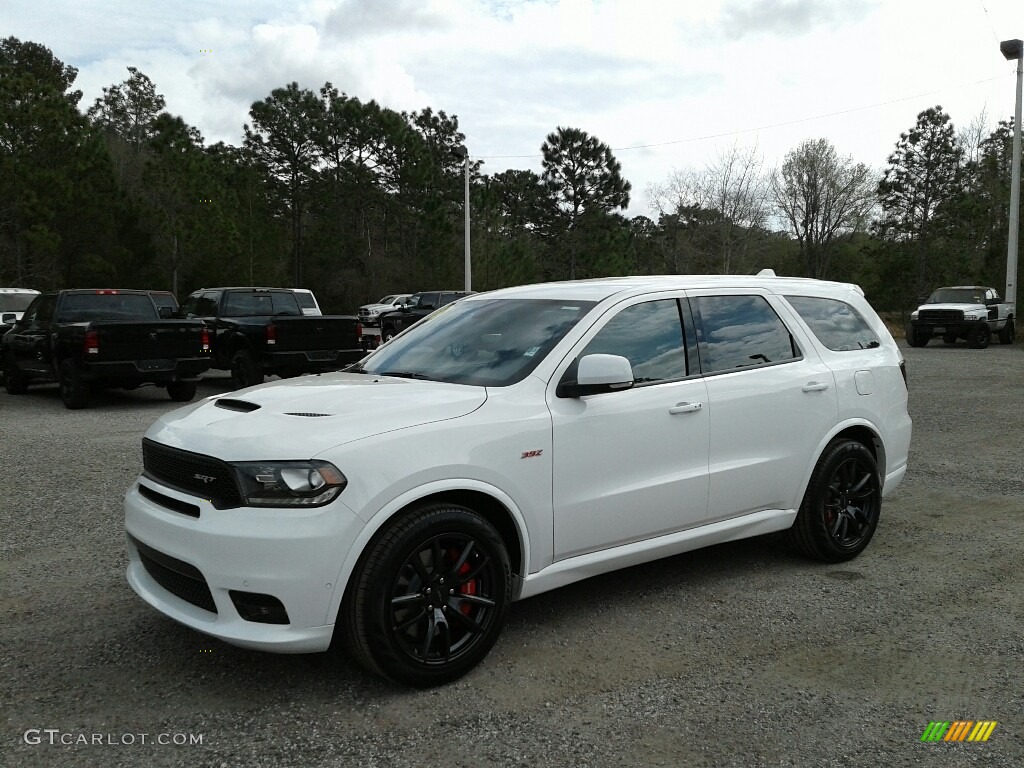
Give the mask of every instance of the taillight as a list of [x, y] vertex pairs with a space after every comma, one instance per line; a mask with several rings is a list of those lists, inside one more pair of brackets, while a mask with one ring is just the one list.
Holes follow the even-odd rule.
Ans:
[[267, 345], [272, 345], [276, 344], [276, 326], [272, 323], [265, 326], [265, 341]]
[[209, 330], [204, 326], [201, 330], [201, 347], [202, 351], [207, 352], [210, 350], [210, 341]]
[[357, 323], [356, 327], [356, 331], [357, 339], [361, 339], [363, 334], [363, 330], [361, 324], [362, 323]]
[[88, 330], [85, 334], [83, 348], [84, 353], [88, 355], [94, 355], [99, 353], [99, 344], [98, 331], [94, 330]]
[[905, 385], [909, 389], [907, 378], [906, 365], [905, 360], [900, 360], [900, 369]]

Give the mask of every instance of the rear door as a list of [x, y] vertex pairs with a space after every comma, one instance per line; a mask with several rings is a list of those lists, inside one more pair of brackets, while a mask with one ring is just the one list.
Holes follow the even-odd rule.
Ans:
[[[579, 343], [548, 386], [548, 405], [552, 416], [553, 450], [554, 560], [558, 560], [678, 531], [702, 523], [707, 513], [709, 428], [706, 386], [697, 369], [692, 329], [685, 334], [681, 317], [680, 292], [632, 299], [609, 311]], [[558, 381], [573, 379], [578, 358], [591, 353], [618, 354], [630, 360], [636, 382], [632, 389], [574, 398], [557, 397]]]
[[816, 353], [812, 344], [794, 322], [792, 329], [783, 320], [773, 303], [781, 301], [765, 291], [753, 289], [741, 291], [706, 291], [690, 298], [697, 329], [701, 366], [705, 377], [710, 413], [710, 452], [709, 523], [762, 509], [795, 509], [808, 464], [824, 437], [837, 421], [838, 404], [833, 374]]

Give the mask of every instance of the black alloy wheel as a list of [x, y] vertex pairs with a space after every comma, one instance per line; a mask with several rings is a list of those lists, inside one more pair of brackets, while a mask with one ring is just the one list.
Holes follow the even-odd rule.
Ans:
[[389, 326], [382, 328], [381, 335], [381, 343], [385, 343], [393, 338], [396, 334], [395, 329]]
[[468, 508], [447, 504], [427, 505], [398, 520], [370, 547], [354, 573], [344, 605], [346, 639], [355, 657], [367, 668], [400, 683], [416, 687], [427, 687], [447, 683], [465, 674], [487, 655], [500, 633], [511, 596], [511, 571], [507, 552], [497, 531], [482, 517]]
[[930, 334], [915, 328], [912, 324], [908, 324], [905, 330], [905, 334], [908, 344], [913, 347], [925, 347], [930, 339]]
[[264, 383], [264, 374], [258, 368], [252, 354], [247, 350], [238, 350], [233, 354], [231, 362], [232, 385], [237, 389], [242, 389]]
[[805, 555], [828, 562], [841, 562], [854, 558], [867, 547], [876, 529], [881, 509], [881, 483], [873, 454], [862, 444], [856, 441], [841, 438], [831, 442], [819, 459], [792, 529], [789, 533], [791, 542]]

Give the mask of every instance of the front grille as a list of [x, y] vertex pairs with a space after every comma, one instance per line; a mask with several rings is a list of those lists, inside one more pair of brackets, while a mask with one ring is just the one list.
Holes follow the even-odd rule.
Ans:
[[149, 575], [164, 589], [183, 600], [202, 609], [217, 614], [217, 609], [207, 583], [200, 571], [193, 566], [162, 553], [146, 545], [131, 537], [131, 541], [139, 553], [141, 562]]
[[930, 324], [939, 325], [962, 322], [964, 318], [964, 314], [962, 310], [931, 309], [924, 309], [919, 311], [919, 320]]
[[220, 509], [241, 506], [241, 498], [232, 469], [224, 462], [215, 458], [171, 447], [143, 438], [143, 459], [145, 476], [182, 491], [210, 500], [214, 506]]

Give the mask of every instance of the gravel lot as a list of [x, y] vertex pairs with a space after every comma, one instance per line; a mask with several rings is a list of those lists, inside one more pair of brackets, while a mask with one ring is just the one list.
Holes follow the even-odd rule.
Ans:
[[[533, 766], [798, 766], [1023, 765], [1024, 756], [1024, 641], [1021, 636], [1024, 523], [1024, 397], [1024, 348], [995, 345], [984, 351], [933, 344], [923, 349], [906, 349], [915, 433], [906, 483], [885, 503], [878, 532], [865, 554], [851, 563], [828, 567], [794, 557], [773, 537], [724, 545], [611, 574], [513, 605], [505, 632], [487, 661], [465, 679], [438, 691], [408, 691], [370, 677], [343, 658], [271, 656], [232, 648], [178, 626], [138, 600], [125, 582], [121, 495], [140, 469], [139, 439], [147, 426], [172, 405], [161, 390], [106, 394], [88, 411], [66, 412], [53, 386], [16, 398], [0, 392], [0, 700], [3, 714], [0, 760], [2, 766]], [[998, 720], [987, 744], [921, 744], [918, 738], [930, 720]], [[25, 744], [28, 729], [58, 729], [54, 743]], [[203, 396], [226, 390], [224, 379], [203, 384]], [[192, 737], [202, 745], [155, 743]]]

